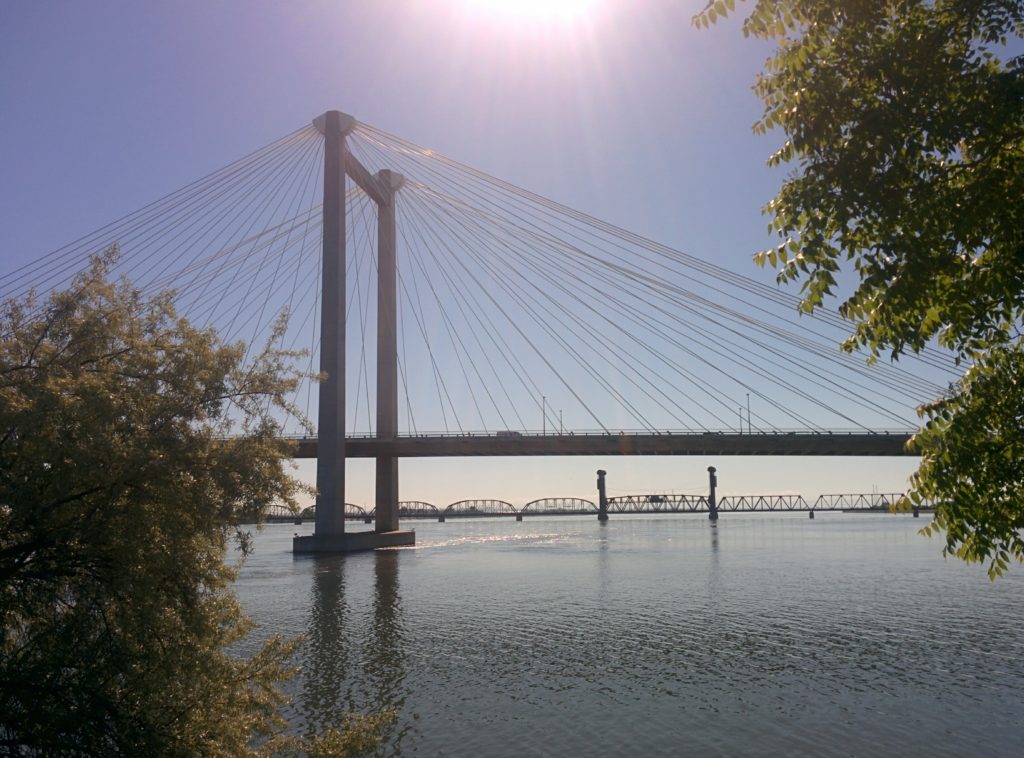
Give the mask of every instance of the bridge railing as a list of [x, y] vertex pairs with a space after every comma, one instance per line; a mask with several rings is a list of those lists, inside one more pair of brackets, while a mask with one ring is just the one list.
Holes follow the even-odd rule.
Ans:
[[[915, 429], [897, 428], [870, 430], [856, 428], [823, 430], [800, 428], [781, 428], [766, 430], [740, 431], [733, 429], [707, 430], [677, 429], [673, 430], [655, 429], [604, 430], [598, 429], [568, 430], [545, 430], [497, 431], [479, 430], [452, 432], [423, 432], [396, 435], [400, 439], [492, 438], [513, 439], [524, 437], [600, 437], [631, 436], [691, 436], [714, 435], [737, 435], [758, 437], [783, 436], [809, 436], [813, 437], [855, 435], [905, 435], [914, 433]], [[378, 435], [371, 433], [354, 433], [346, 435], [346, 439], [359, 440], [376, 440]], [[298, 434], [284, 434], [280, 438], [298, 441], [316, 439], [318, 435]]]

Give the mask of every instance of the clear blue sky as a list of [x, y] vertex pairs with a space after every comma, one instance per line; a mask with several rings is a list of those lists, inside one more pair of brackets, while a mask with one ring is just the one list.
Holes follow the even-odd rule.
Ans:
[[[770, 242], [760, 210], [785, 175], [764, 166], [779, 137], [753, 137], [750, 128], [761, 108], [750, 87], [769, 49], [741, 36], [738, 19], [701, 32], [689, 22], [704, 0], [594, 0], [579, 15], [550, 13], [559, 0], [540, 3], [536, 14], [504, 12], [491, 0], [358, 0], [114, 2], [11, 2], [0, 5], [0, 229], [0, 274], [32, 260], [297, 128], [333, 107], [511, 182], [715, 263], [770, 281], [773, 275], [754, 268], [750, 255]], [[577, 460], [406, 462], [401, 497], [445, 503], [463, 497], [502, 497], [518, 502], [546, 495], [591, 495], [596, 467], [609, 469], [611, 492], [702, 491], [709, 462], [720, 467], [723, 491], [825, 493], [902, 489], [914, 461], [759, 459]], [[369, 467], [350, 463], [349, 501], [369, 502]]]

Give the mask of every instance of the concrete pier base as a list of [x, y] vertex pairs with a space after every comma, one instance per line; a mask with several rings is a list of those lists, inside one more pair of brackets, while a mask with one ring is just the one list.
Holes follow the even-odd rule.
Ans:
[[329, 535], [316, 534], [305, 536], [297, 536], [293, 538], [293, 554], [333, 554], [371, 550], [387, 547], [409, 546], [415, 544], [415, 530], [401, 530], [386, 532], [357, 532]]

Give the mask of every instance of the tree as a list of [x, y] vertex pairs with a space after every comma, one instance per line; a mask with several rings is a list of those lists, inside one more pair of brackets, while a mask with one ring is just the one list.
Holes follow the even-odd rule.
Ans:
[[170, 294], [147, 299], [126, 283], [106, 281], [114, 252], [42, 304], [33, 297], [3, 304], [0, 328], [0, 755], [244, 755], [273, 747], [284, 726], [276, 709], [283, 699], [276, 686], [288, 674], [287, 661], [294, 642], [273, 638], [249, 659], [230, 654], [227, 648], [251, 628], [229, 589], [235, 571], [224, 562], [236, 524], [260, 518], [272, 503], [293, 504], [301, 485], [289, 475], [284, 462], [290, 452], [273, 417], [296, 382], [287, 354], [268, 350], [245, 366], [243, 345], [223, 345], [212, 332], [195, 329], [175, 314]]
[[[1024, 1], [1008, 0], [757, 0], [743, 24], [743, 34], [774, 42], [777, 47], [753, 86], [766, 108], [754, 131], [782, 130], [786, 139], [768, 163], [795, 168], [765, 211], [781, 244], [756, 256], [757, 263], [777, 268], [779, 283], [802, 281], [802, 309], [810, 313], [843, 290], [835, 276], [843, 264], [856, 272], [856, 284], [844, 293], [839, 310], [854, 325], [844, 349], [866, 349], [872, 361], [887, 352], [892, 359], [935, 343], [949, 350], [968, 371], [947, 396], [919, 408], [924, 425], [910, 443], [923, 462], [911, 482], [910, 499], [937, 503], [936, 517], [928, 532], [944, 531], [947, 552], [972, 561], [989, 560], [991, 577], [1005, 571], [1012, 556], [1024, 561], [1024, 194], [1024, 59], [1020, 54], [1024, 26]], [[693, 22], [705, 27], [734, 11], [734, 0], [713, 0]]]

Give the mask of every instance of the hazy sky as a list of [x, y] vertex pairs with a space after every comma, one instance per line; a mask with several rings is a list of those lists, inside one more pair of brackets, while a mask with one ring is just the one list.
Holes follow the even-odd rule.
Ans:
[[[519, 3], [520, 12], [503, 11], [496, 0], [352, 0], [116, 2], [9, 1], [0, 4], [0, 184], [0, 274], [32, 260], [305, 124], [326, 109], [336, 109], [516, 184], [720, 265], [771, 281], [773, 274], [754, 268], [750, 255], [769, 242], [760, 210], [785, 175], [763, 164], [780, 139], [750, 134], [761, 107], [750, 89], [768, 49], [740, 34], [739, 19], [699, 32], [689, 22], [704, 0], [572, 0], [577, 12], [558, 13], [559, 2]], [[708, 464], [719, 466], [722, 492], [845, 492], [902, 489], [914, 460], [576, 458], [405, 462], [401, 498], [445, 503], [465, 497], [499, 497], [519, 502], [547, 495], [593, 495], [594, 469], [607, 468], [611, 494], [656, 491], [703, 492]], [[349, 501], [370, 501], [370, 466], [350, 464]]]

